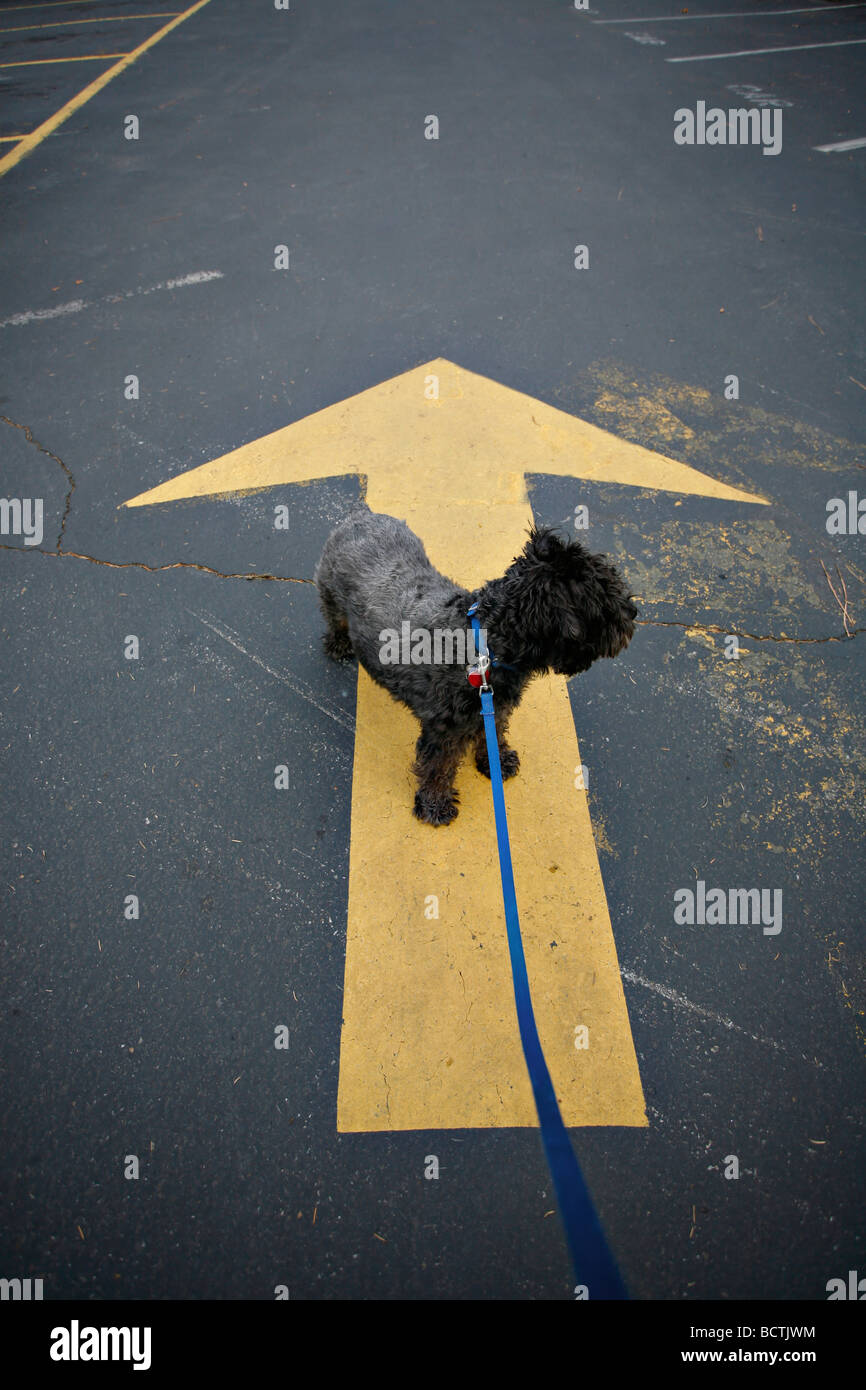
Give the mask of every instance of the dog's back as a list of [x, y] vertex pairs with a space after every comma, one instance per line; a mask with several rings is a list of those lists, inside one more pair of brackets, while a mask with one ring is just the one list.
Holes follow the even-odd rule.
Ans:
[[455, 587], [436, 571], [428, 559], [422, 542], [402, 520], [372, 511], [360, 504], [334, 530], [328, 538], [314, 576], [318, 589], [345, 615], [351, 630], [353, 616], [363, 617], [364, 630], [399, 629], [402, 622], [423, 623], [425, 608], [432, 614], [439, 611], [443, 594], [452, 595]]

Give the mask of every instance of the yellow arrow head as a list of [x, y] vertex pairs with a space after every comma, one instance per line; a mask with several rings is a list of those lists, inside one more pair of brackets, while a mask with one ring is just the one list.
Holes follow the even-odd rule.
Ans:
[[502, 569], [512, 559], [527, 507], [526, 473], [549, 474], [759, 504], [765, 501], [656, 452], [621, 439], [577, 417], [438, 358], [245, 445], [128, 500], [125, 506], [136, 507], [204, 496], [241, 493], [347, 474], [366, 478], [366, 497], [371, 508], [401, 517], [422, 534], [432, 561], [451, 573], [462, 567], [464, 582], [475, 583]]

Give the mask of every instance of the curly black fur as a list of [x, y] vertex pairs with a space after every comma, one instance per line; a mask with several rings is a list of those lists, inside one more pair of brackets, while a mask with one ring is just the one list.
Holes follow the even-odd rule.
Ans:
[[491, 676], [504, 777], [517, 773], [519, 757], [504, 741], [509, 718], [531, 678], [549, 670], [568, 676], [585, 671], [599, 657], [615, 657], [632, 639], [637, 611], [621, 577], [604, 555], [593, 555], [577, 540], [564, 540], [552, 528], [534, 527], [524, 548], [501, 577], [469, 592], [434, 570], [418, 537], [401, 521], [359, 506], [330, 533], [314, 576], [327, 626], [324, 641], [326, 653], [334, 660], [358, 659], [374, 680], [409, 707], [422, 724], [413, 769], [419, 780], [413, 812], [432, 826], [447, 824], [459, 813], [453, 779], [464, 752], [474, 743], [476, 766], [490, 776], [478, 692], [469, 684], [464, 664], [400, 664], [381, 660], [382, 633], [409, 621], [412, 629], [468, 631], [468, 608], [477, 601], [480, 624], [498, 664]]

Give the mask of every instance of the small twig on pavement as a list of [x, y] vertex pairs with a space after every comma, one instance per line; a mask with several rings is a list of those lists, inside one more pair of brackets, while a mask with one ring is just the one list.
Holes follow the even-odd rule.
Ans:
[[848, 600], [847, 587], [838, 565], [836, 567], [836, 572], [842, 587], [843, 594], [841, 598], [833, 584], [824, 563], [820, 561], [828, 585], [842, 612], [846, 636], [850, 639], [853, 635], [848, 626], [851, 616], [848, 610]]

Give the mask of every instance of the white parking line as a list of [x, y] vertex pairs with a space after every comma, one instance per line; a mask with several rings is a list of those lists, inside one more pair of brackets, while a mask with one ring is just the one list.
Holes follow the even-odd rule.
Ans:
[[635, 984], [652, 991], [676, 1006], [688, 1010], [714, 1022], [728, 1030], [732, 1030], [749, 1037], [753, 1040], [766, 1044], [778, 1051], [784, 1051], [780, 1044], [773, 1039], [750, 1033], [729, 1018], [696, 1004], [685, 996], [664, 985], [649, 980], [633, 971], [623, 968], [620, 975], [629, 983]]
[[866, 147], [866, 137], [848, 140], [841, 142], [812, 147], [815, 150], [821, 152], [843, 152], [859, 148]]
[[0, 321], [0, 328], [11, 326], [19, 326], [33, 322], [48, 320], [62, 316], [79, 312], [95, 303], [111, 303], [131, 298], [137, 295], [148, 295], [158, 291], [175, 289], [223, 278], [223, 273], [218, 271], [199, 271], [179, 278], [123, 292], [103, 296], [97, 301], [77, 300], [39, 310], [22, 312]]
[[741, 11], [706, 14], [693, 14], [656, 17], [643, 17], [627, 19], [615, 19], [593, 20], [595, 24], [607, 25], [628, 23], [633, 24], [645, 24], [665, 22], [700, 21], [726, 19], [736, 17], [774, 17], [778, 15], [785, 15], [803, 13], [812, 13], [828, 15], [847, 8], [862, 8], [866, 0], [854, 0], [854, 3], [834, 5], [832, 10], [823, 6], [813, 5], [782, 10], [764, 11]]
[[757, 49], [758, 50], [741, 50], [724, 53], [705, 55], [694, 55], [664, 59], [669, 63], [682, 63], [696, 61], [707, 61], [727, 59], [744, 56], [749, 56], [842, 46], [850, 46], [866, 43], [866, 38], [821, 43]]
[[215, 624], [209, 621], [200, 613], [187, 609], [186, 611], [217, 635], [278, 681], [288, 686], [295, 693], [333, 721], [354, 733], [356, 726], [355, 718], [339, 710], [332, 709], [322, 703], [308, 685], [297, 677], [293, 679], [284, 672], [278, 671], [242, 645], [237, 634], [224, 623]]

